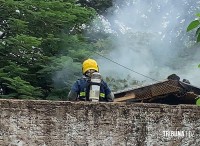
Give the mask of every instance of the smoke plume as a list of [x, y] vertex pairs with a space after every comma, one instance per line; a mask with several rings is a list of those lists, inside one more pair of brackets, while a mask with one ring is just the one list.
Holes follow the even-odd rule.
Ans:
[[[196, 18], [195, 14], [199, 12], [200, 1], [188, 0], [180, 0], [176, 1], [172, 0], [124, 0], [126, 1], [116, 0], [113, 7], [111, 8], [112, 14], [103, 18], [102, 21], [105, 25], [102, 31], [112, 32], [113, 35], [117, 36], [117, 40], [113, 40], [113, 44], [117, 47], [110, 52], [106, 57], [116, 62], [129, 68], [134, 71], [128, 70], [106, 59], [99, 56], [97, 60], [99, 64], [101, 72], [103, 76], [111, 76], [114, 78], [127, 78], [127, 76], [146, 83], [158, 81], [168, 78], [167, 76], [174, 73], [180, 76], [181, 80], [184, 78], [188, 79], [192, 84], [200, 87], [200, 68], [198, 68], [198, 64], [200, 64], [200, 49], [198, 44], [195, 44], [194, 31], [190, 32], [191, 33], [186, 32], [187, 27], [190, 22]], [[154, 80], [150, 79], [151, 78], [156, 79]]]

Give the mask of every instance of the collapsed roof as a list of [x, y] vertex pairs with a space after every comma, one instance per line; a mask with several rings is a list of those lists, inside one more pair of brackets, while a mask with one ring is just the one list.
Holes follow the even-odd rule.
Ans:
[[136, 88], [132, 89], [129, 89], [121, 91], [115, 92], [115, 102], [135, 102], [154, 103], [160, 103], [173, 105], [182, 104], [195, 104], [198, 97], [199, 97], [200, 93], [200, 88], [191, 85], [189, 81], [185, 79], [182, 80], [184, 81], [180, 81], [180, 77], [179, 77], [175, 74], [171, 74], [173, 75], [168, 76], [167, 80], [166, 80], [149, 85]]

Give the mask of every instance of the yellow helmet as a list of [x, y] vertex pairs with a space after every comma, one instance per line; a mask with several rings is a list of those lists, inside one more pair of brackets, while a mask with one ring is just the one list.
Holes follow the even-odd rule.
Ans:
[[82, 71], [84, 75], [88, 70], [93, 69], [97, 71], [98, 73], [99, 70], [98, 65], [96, 61], [92, 59], [88, 59], [84, 61], [82, 65]]

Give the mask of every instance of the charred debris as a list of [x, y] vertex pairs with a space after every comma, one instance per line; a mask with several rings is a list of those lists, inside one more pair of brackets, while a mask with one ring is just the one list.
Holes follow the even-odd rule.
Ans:
[[190, 82], [186, 79], [182, 79], [184, 80], [180, 81], [180, 77], [175, 74], [173, 74], [169, 76], [166, 80], [149, 85], [136, 88], [132, 89], [129, 89], [121, 91], [115, 92], [115, 102], [127, 102], [146, 103], [156, 103], [173, 105], [184, 104], [195, 104], [197, 99], [200, 95], [200, 88], [194, 86], [190, 84]]

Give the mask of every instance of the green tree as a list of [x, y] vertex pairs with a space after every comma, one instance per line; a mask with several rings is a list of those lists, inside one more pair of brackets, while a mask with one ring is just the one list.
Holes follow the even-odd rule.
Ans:
[[103, 14], [107, 13], [108, 8], [112, 7], [113, 5], [113, 1], [111, 0], [78, 0], [77, 3], [81, 4], [83, 6], [91, 7], [95, 9], [99, 14]]
[[200, 42], [200, 13], [198, 13], [197, 15], [196, 13], [197, 19], [193, 21], [189, 24], [187, 28], [187, 32], [191, 31], [192, 30], [196, 29], [196, 34], [195, 35], [197, 39], [197, 40], [195, 41]]
[[[187, 32], [191, 31], [192, 30], [196, 29], [196, 34], [195, 32], [196, 40], [197, 43], [200, 42], [200, 13], [196, 14], [197, 17], [196, 20], [192, 21], [188, 26], [187, 28]], [[200, 64], [198, 66], [200, 69]]]
[[[40, 98], [45, 99], [64, 99], [64, 95], [66, 97], [69, 87], [55, 88], [53, 75], [66, 67], [62, 64], [64, 64], [73, 68], [71, 74], [75, 74], [78, 70], [76, 66], [81, 63], [83, 59], [87, 57], [94, 48], [83, 35], [86, 27], [88, 27], [90, 23], [96, 15], [96, 13], [94, 9], [87, 7], [87, 8], [76, 4], [74, 0], [61, 1], [57, 0], [49, 0], [45, 1], [41, 0], [23, 0], [19, 1], [9, 0], [0, 0], [0, 76], [0, 87], [3, 91], [1, 93], [1, 97], [23, 98], [36, 99]], [[67, 81], [62, 80], [61, 84]], [[69, 82], [73, 81], [72, 77]]]

